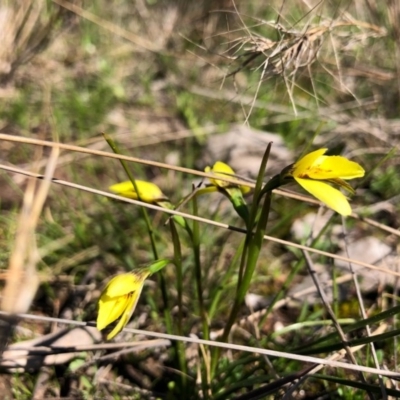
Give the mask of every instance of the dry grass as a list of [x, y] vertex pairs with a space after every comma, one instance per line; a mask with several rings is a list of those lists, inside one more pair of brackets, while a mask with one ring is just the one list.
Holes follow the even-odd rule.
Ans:
[[[50, 5], [44, 0], [33, 1], [31, 0], [19, 0], [8, 2], [0, 8], [0, 25], [1, 29], [0, 40], [2, 44], [0, 52], [0, 85], [6, 84], [12, 80], [14, 74], [18, 67], [29, 62], [35, 56], [45, 50], [59, 33], [73, 24], [75, 19], [65, 8]], [[79, 4], [80, 0], [74, 2]]]
[[[267, 79], [278, 76], [280, 81], [284, 83], [293, 108], [294, 114], [298, 115], [297, 99], [294, 92], [302, 89], [305, 74], [311, 84], [312, 94], [317, 105], [324, 102], [318, 92], [318, 71], [322, 70], [330, 75], [337, 90], [346, 92], [357, 99], [357, 93], [345, 82], [344, 75], [348, 74], [344, 71], [343, 60], [347, 54], [351, 54], [358, 47], [374, 39], [386, 37], [388, 33], [385, 27], [358, 20], [346, 11], [336, 10], [338, 16], [334, 19], [325, 17], [323, 12], [317, 7], [308, 11], [304, 17], [292, 24], [282, 15], [278, 15], [275, 21], [268, 21], [253, 19], [250, 29], [245, 22], [241, 19], [243, 26], [240, 30], [247, 34], [228, 42], [225, 56], [234, 61], [234, 65], [240, 64], [233, 71], [228, 73], [226, 77], [234, 76], [244, 69], [249, 69], [253, 74], [258, 76], [258, 82], [255, 92], [254, 99], [245, 120], [247, 122], [250, 117], [262, 83]], [[370, 69], [366, 72], [379, 77], [379, 70]], [[382, 71], [383, 79], [390, 78], [390, 73]], [[263, 30], [267, 33], [261, 34], [252, 30]], [[225, 36], [230, 37], [232, 31], [227, 31]], [[313, 64], [318, 62], [318, 67], [313, 70]], [[310, 89], [303, 88], [307, 93]]]

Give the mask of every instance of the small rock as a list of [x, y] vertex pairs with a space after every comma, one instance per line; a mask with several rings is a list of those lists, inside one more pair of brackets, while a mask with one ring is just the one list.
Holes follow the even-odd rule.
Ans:
[[[348, 245], [348, 252], [344, 250], [338, 253], [338, 255], [382, 267], [395, 270], [398, 266], [398, 258], [390, 256], [392, 248], [375, 237], [371, 236], [359, 239], [353, 242]], [[373, 270], [356, 264], [352, 264], [353, 270], [362, 278], [360, 287], [361, 287], [362, 292], [368, 292], [377, 289], [378, 286], [388, 284], [394, 280], [393, 276], [381, 271]], [[349, 272], [349, 265], [347, 262], [339, 260], [335, 260], [335, 265]]]

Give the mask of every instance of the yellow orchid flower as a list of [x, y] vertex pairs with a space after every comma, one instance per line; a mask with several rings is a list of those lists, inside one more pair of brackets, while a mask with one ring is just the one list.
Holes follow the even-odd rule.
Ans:
[[219, 177], [227, 177], [231, 179], [235, 177], [235, 172], [229, 165], [218, 160], [211, 169], [208, 165], [205, 169], [205, 172], [213, 174], [216, 178], [209, 178], [211, 184], [199, 190], [197, 194], [201, 194], [209, 192], [219, 191], [226, 195], [230, 200], [239, 216], [243, 218], [246, 223], [249, 215], [247, 206], [243, 196], [250, 191], [250, 187], [217, 179]]
[[151, 182], [143, 181], [139, 180], [135, 180], [136, 185], [139, 193], [139, 197], [131, 181], [126, 181], [119, 183], [113, 185], [109, 187], [109, 190], [124, 197], [125, 197], [137, 200], [139, 199], [144, 202], [154, 204], [164, 201], [168, 201], [168, 197], [164, 194], [158, 186]]
[[304, 189], [338, 213], [345, 216], [351, 214], [351, 208], [347, 199], [341, 192], [322, 181], [326, 181], [336, 184], [354, 194], [354, 190], [345, 180], [363, 177], [365, 172], [363, 168], [357, 163], [349, 160], [341, 156], [325, 156], [326, 148], [322, 148], [306, 155], [286, 170], [286, 176], [294, 178]]
[[[138, 180], [135, 180], [135, 182], [139, 192], [139, 197], [131, 181], [126, 181], [119, 183], [113, 185], [109, 187], [109, 190], [121, 196], [129, 198], [136, 200], [140, 200], [144, 202], [157, 205], [166, 209], [176, 209], [170, 202], [168, 198], [161, 190], [158, 186], [151, 182]], [[174, 214], [173, 218], [179, 225], [188, 230], [190, 230], [186, 221], [183, 217]]]
[[96, 327], [100, 331], [119, 318], [119, 321], [112, 331], [107, 336], [108, 341], [116, 336], [126, 325], [135, 309], [143, 287], [145, 279], [151, 274], [149, 269], [142, 270], [118, 275], [111, 279], [101, 294], [98, 305], [99, 307]]
[[[234, 170], [227, 164], [217, 160], [212, 168], [208, 166], [205, 168], [205, 172], [209, 172], [218, 177], [222, 177], [234, 178], [235, 174]], [[215, 190], [222, 188], [226, 189], [238, 187], [243, 194], [249, 193], [250, 189], [248, 186], [236, 185], [233, 183], [228, 182], [217, 179], [210, 178], [210, 182], [215, 188]]]
[[110, 280], [100, 295], [98, 306], [98, 314], [96, 326], [98, 330], [102, 330], [110, 324], [119, 319], [117, 324], [112, 331], [108, 334], [107, 339], [109, 340], [116, 336], [127, 324], [136, 307], [139, 298], [145, 281], [147, 277], [159, 271], [172, 262], [167, 259], [158, 259], [146, 267], [139, 270], [128, 273], [124, 273], [116, 276]]

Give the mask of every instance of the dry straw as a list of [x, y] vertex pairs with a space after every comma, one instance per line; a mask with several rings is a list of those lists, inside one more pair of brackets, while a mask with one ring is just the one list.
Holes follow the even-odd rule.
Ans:
[[64, 28], [72, 22], [71, 16], [73, 15], [64, 8], [54, 5], [49, 7], [47, 0], [17, 0], [7, 2], [1, 5], [0, 10], [0, 84], [2, 84], [10, 82], [18, 66], [27, 62], [47, 47], [59, 30]]

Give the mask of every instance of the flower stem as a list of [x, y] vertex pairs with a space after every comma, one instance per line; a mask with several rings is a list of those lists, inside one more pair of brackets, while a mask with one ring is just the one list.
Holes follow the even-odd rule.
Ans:
[[[165, 279], [163, 274], [161, 271], [157, 276], [163, 300], [164, 307], [163, 311], [166, 323], [168, 333], [173, 333], [172, 328], [172, 320], [168, 305], [168, 297]], [[153, 227], [152, 227], [149, 216], [145, 207], [141, 207], [141, 211], [146, 225], [150, 240], [154, 259], [157, 260], [159, 259], [156, 244]], [[135, 179], [129, 169], [125, 160], [119, 159], [122, 166], [130, 180], [138, 196], [139, 201], [140, 199], [140, 193], [136, 184]], [[116, 144], [112, 138], [108, 134], [103, 134], [105, 139], [114, 153], [121, 155], [122, 154], [119, 150]]]

